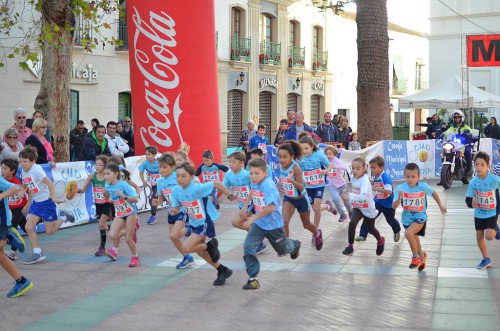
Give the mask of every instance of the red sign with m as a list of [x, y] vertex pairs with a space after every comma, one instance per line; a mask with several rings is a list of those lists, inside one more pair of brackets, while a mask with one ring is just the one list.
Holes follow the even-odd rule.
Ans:
[[500, 34], [493, 35], [475, 35], [467, 36], [467, 65], [470, 67], [499, 66], [500, 66]]

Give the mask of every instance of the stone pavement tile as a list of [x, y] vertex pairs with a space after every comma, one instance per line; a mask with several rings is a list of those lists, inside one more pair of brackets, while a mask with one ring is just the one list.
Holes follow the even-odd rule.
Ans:
[[491, 291], [491, 289], [475, 288], [468, 289], [464, 288], [447, 288], [437, 287], [435, 298], [437, 299], [450, 300], [464, 300], [466, 301], [489, 300], [493, 303], [493, 297]]
[[311, 307], [315, 309], [317, 308], [336, 309], [354, 309], [369, 310], [373, 307], [373, 303], [374, 299], [368, 292], [365, 296], [360, 295], [358, 296], [351, 295], [341, 296], [323, 295], [317, 298], [317, 300], [311, 303]]
[[482, 258], [480, 254], [477, 258], [471, 258], [467, 259], [467, 257], [466, 257], [462, 259], [450, 259], [442, 258], [440, 261], [440, 267], [445, 268], [470, 268], [475, 269], [477, 265], [481, 262]]
[[497, 316], [464, 315], [458, 314], [445, 314], [435, 313], [432, 322], [432, 330], [462, 330], [466, 331], [473, 330], [479, 330], [483, 331], [492, 330], [498, 330], [498, 321]]
[[358, 309], [343, 309], [321, 308], [316, 308], [308, 311], [308, 313], [301, 319], [299, 323], [303, 323], [307, 325], [329, 325], [334, 327], [334, 329], [339, 329], [343, 326], [356, 326], [360, 327], [367, 324], [365, 324], [368, 315], [366, 310]]
[[397, 329], [405, 327], [413, 327], [430, 328], [432, 321], [432, 314], [424, 312], [416, 312], [415, 310], [401, 311], [392, 311], [384, 309], [385, 310], [373, 310], [366, 315], [368, 315], [363, 325], [370, 326]]
[[328, 325], [310, 324], [299, 324], [292, 330], [303, 331], [308, 331], [312, 330], [319, 331], [344, 330], [342, 331], [360, 331], [364, 329], [360, 326], [344, 325], [336, 325], [332, 324]]
[[434, 312], [444, 314], [462, 314], [466, 315], [471, 313], [471, 307], [473, 310], [474, 315], [487, 315], [496, 316], [497, 314], [496, 308], [492, 301], [467, 301], [467, 304], [464, 304], [464, 302], [455, 300], [441, 300], [437, 299], [435, 303]]
[[[440, 277], [437, 282], [438, 282], [438, 286], [445, 288], [479, 288], [490, 289], [490, 281], [487, 279], [483, 279], [461, 278], [452, 278]], [[498, 282], [499, 288], [500, 286], [500, 282]]]

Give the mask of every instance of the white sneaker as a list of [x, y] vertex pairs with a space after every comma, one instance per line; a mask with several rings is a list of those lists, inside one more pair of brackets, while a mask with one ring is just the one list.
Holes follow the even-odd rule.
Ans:
[[6, 251], [4, 252], [7, 257], [11, 260], [13, 261], [18, 259], [17, 254], [17, 252], [15, 251], [9, 250], [11, 251]]

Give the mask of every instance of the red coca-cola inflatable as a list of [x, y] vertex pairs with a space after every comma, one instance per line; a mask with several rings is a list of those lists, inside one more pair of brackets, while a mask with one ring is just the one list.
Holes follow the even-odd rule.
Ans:
[[202, 161], [202, 152], [207, 149], [213, 150], [216, 161], [221, 161], [221, 139], [219, 113], [215, 32], [214, 11], [214, 4], [212, 0], [202, 0], [180, 1], [169, 0], [155, 1], [133, 0], [127, 2], [127, 17], [130, 65], [131, 88], [136, 155], [143, 154], [145, 146], [156, 145], [160, 152], [176, 151], [183, 141], [191, 145], [190, 158], [198, 164]]

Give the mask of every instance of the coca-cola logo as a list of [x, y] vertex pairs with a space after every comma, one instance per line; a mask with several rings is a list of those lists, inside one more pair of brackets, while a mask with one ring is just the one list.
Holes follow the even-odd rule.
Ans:
[[[141, 139], [145, 146], [151, 145], [148, 140], [152, 139], [156, 145], [169, 147], [173, 145], [172, 137], [176, 134], [172, 132], [169, 106], [170, 100], [165, 93], [178, 87], [180, 82], [179, 77], [174, 67], [178, 64], [178, 60], [173, 51], [177, 44], [174, 38], [176, 34], [175, 21], [167, 14], [162, 11], [158, 14], [149, 10], [149, 23], [142, 19], [134, 5], [132, 19], [136, 29], [133, 38], [134, 51], [133, 55], [134, 61], [144, 80], [144, 95], [147, 105], [146, 114], [150, 123], [139, 128]], [[180, 105], [181, 91], [175, 98], [172, 111], [173, 122], [181, 144], [183, 141], [178, 121], [182, 111]], [[145, 50], [140, 49], [145, 46]]]

